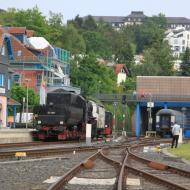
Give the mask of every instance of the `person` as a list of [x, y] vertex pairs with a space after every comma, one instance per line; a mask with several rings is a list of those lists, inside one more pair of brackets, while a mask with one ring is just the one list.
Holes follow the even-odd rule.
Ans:
[[173, 136], [171, 148], [173, 148], [175, 142], [175, 147], [176, 149], [178, 145], [178, 141], [180, 132], [180, 125], [175, 122], [172, 128], [172, 134]]

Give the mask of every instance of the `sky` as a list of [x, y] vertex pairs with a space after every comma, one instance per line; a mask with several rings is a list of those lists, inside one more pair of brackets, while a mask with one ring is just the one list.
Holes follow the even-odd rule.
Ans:
[[43, 15], [48, 16], [49, 11], [56, 13], [62, 13], [64, 20], [65, 24], [67, 20], [72, 19], [78, 14], [81, 16], [93, 15], [94, 16], [125, 16], [129, 15], [131, 11], [144, 11], [144, 14], [148, 16], [157, 15], [162, 12], [166, 16], [181, 17], [185, 17], [190, 18], [190, 0], [15, 0], [0, 0], [0, 8], [3, 9], [11, 8], [26, 9], [34, 7], [36, 5], [38, 6]]

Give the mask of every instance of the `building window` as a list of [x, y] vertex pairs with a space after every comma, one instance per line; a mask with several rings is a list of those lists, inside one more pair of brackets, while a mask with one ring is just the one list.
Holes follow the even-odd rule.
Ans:
[[182, 40], [182, 44], [185, 45], [185, 40]]
[[0, 86], [3, 87], [4, 87], [5, 75], [5, 74], [0, 73]]
[[20, 83], [20, 75], [19, 74], [15, 74], [14, 76], [13, 74], [13, 81], [17, 83]]
[[5, 46], [4, 45], [2, 46], [1, 55], [4, 56], [5, 56]]
[[179, 51], [180, 49], [180, 47], [179, 46], [175, 46], [174, 49], [175, 51]]
[[19, 58], [22, 54], [22, 51], [20, 50], [17, 51], [17, 55]]
[[12, 89], [11, 88], [11, 81], [12, 80], [8, 79], [8, 90]]
[[36, 85], [36, 86], [40, 86], [41, 84], [42, 79], [42, 75], [40, 74], [39, 73], [36, 77], [37, 82]]

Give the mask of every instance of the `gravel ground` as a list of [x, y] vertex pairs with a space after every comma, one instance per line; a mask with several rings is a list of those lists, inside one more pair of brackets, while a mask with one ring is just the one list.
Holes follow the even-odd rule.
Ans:
[[[127, 176], [128, 178], [128, 183], [126, 178], [126, 181], [127, 185], [126, 186], [126, 190], [144, 190], [142, 189], [147, 190], [168, 190], [171, 188], [168, 188], [160, 184], [155, 184], [157, 183], [152, 182], [149, 180], [140, 176], [134, 174], [130, 172], [129, 171]], [[131, 180], [133, 183], [130, 183]], [[139, 184], [136, 182], [140, 182]], [[135, 180], [136, 183], [134, 183]]]
[[[94, 162], [94, 167], [91, 169], [84, 169], [75, 176], [79, 179], [84, 178], [86, 179], [84, 180], [89, 182], [92, 179], [105, 179], [103, 180], [110, 179], [116, 179], [117, 175], [118, 177], [117, 169], [113, 166], [109, 164], [101, 159], [97, 158]], [[113, 185], [106, 185], [94, 184], [96, 185], [89, 184], [85, 185], [81, 183], [82, 184], [70, 184], [70, 182], [62, 189], [67, 190], [85, 190], [90, 189], [98, 190], [96, 189], [107, 190], [111, 190], [115, 189], [115, 181]]]
[[158, 152], [154, 151], [143, 152], [143, 148], [138, 148], [140, 149], [136, 149], [135, 152], [136, 153], [144, 157], [145, 158], [160, 162], [162, 162], [172, 166], [179, 167], [177, 168], [183, 169], [189, 171], [190, 171], [190, 165], [184, 162], [181, 158], [177, 157], [174, 157], [167, 155], [164, 153], [165, 151]]
[[60, 156], [56, 158], [56, 157], [42, 159], [26, 160], [15, 161], [9, 162], [0, 162], [0, 190], [44, 190], [48, 188], [51, 184], [43, 183], [43, 181], [51, 177], [52, 176], [61, 176], [66, 172], [77, 164], [84, 159], [90, 156], [96, 152], [84, 152], [82, 153], [77, 153], [74, 155], [70, 153], [61, 157]]

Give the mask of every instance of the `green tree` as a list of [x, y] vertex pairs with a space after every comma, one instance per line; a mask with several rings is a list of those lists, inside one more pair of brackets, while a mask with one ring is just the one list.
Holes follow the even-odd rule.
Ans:
[[183, 76], [190, 76], [190, 49], [187, 47], [182, 58], [182, 62], [180, 66], [180, 75]]
[[[21, 86], [14, 84], [11, 89], [11, 98], [12, 98], [17, 101], [21, 104], [20, 111], [20, 121], [21, 119], [22, 112], [23, 110], [22, 111], [23, 104], [23, 100], [24, 96], [26, 100], [27, 95], [27, 91], [26, 87], [22, 86]], [[39, 96], [35, 93], [33, 89], [29, 88], [28, 91], [28, 102], [29, 108], [31, 108], [32, 110], [33, 106], [40, 104], [39, 103]]]
[[72, 61], [71, 66], [71, 80], [72, 84], [76, 85], [81, 87], [82, 90], [84, 95], [92, 95], [96, 93], [103, 93], [114, 92], [116, 88], [117, 90], [116, 82], [116, 78], [114, 73], [113, 70], [105, 66], [98, 63], [95, 55], [91, 54], [80, 57], [76, 57], [74, 61]]
[[134, 62], [134, 47], [130, 42], [127, 36], [122, 32], [120, 33], [118, 33], [118, 34], [115, 41], [114, 47], [114, 51], [115, 61], [118, 63], [122, 63], [126, 64], [126, 66], [130, 69], [132, 65]]
[[92, 31], [96, 31], [97, 29], [97, 25], [95, 21], [91, 15], [89, 15], [84, 19], [83, 24], [83, 29]]
[[103, 57], [110, 57], [111, 55], [111, 51], [110, 44], [108, 40], [108, 39], [105, 38], [101, 33], [97, 32], [89, 31], [85, 31], [87, 32], [83, 32], [83, 37], [85, 41], [86, 45], [86, 51], [87, 55], [89, 53], [95, 53], [95, 54], [100, 56]]
[[50, 42], [59, 47], [63, 47], [64, 45], [64, 43], [62, 39], [63, 34], [62, 34], [64, 30], [63, 19], [63, 15], [60, 13], [54, 13], [50, 11], [49, 15], [48, 26], [48, 34], [47, 32], [46, 37]]
[[135, 37], [137, 54], [142, 53], [144, 49], [152, 47], [154, 43], [159, 43], [164, 40], [164, 35], [166, 23], [166, 18], [162, 15], [158, 15], [160, 16], [155, 16], [146, 18], [144, 23], [143, 24], [139, 26], [135, 26], [135, 33], [134, 31]]
[[153, 47], [144, 51], [143, 53], [144, 59], [143, 63], [141, 65], [137, 65], [133, 67], [133, 75], [152, 76], [152, 75], [157, 76], [170, 76], [174, 74], [173, 65], [173, 60], [169, 46], [164, 42], [163, 43], [157, 44]]
[[64, 28], [62, 35], [62, 40], [64, 45], [63, 45], [65, 49], [69, 50], [72, 54], [76, 54], [83, 53], [86, 51], [86, 46], [85, 42], [83, 38], [79, 33], [75, 27], [72, 24], [68, 25], [68, 26]]

